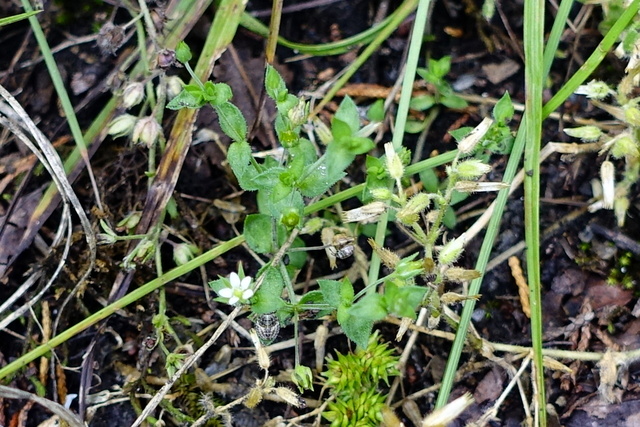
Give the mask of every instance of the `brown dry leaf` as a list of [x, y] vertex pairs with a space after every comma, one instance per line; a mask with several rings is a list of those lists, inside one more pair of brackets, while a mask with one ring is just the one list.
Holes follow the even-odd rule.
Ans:
[[498, 84], [509, 78], [520, 70], [520, 64], [512, 59], [507, 59], [499, 63], [489, 64], [482, 66], [482, 69], [486, 76], [489, 81], [494, 84]]
[[598, 390], [604, 400], [609, 403], [620, 403], [622, 395], [622, 390], [618, 389], [616, 391], [615, 386], [622, 372], [626, 367], [624, 356], [620, 353], [608, 351], [604, 355], [598, 364], [600, 371], [600, 382]]
[[499, 397], [503, 390], [503, 383], [506, 377], [505, 371], [497, 367], [495, 367], [485, 375], [476, 388], [473, 395], [475, 401], [479, 404], [489, 401], [494, 401]]
[[633, 297], [632, 291], [625, 290], [617, 286], [613, 286], [607, 285], [603, 280], [598, 284], [589, 286], [586, 293], [587, 298], [590, 300], [593, 310], [598, 310], [607, 306], [616, 306], [621, 307], [630, 302]]

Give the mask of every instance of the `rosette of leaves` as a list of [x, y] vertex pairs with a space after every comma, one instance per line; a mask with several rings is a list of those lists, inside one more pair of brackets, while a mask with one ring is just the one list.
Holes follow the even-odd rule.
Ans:
[[394, 355], [394, 349], [388, 347], [388, 343], [382, 343], [377, 332], [370, 336], [367, 349], [358, 348], [355, 353], [343, 354], [337, 352], [337, 359], [327, 358], [327, 370], [321, 374], [327, 378], [326, 384], [331, 390], [336, 399], [328, 404], [328, 410], [323, 413], [323, 417], [331, 422], [331, 426], [378, 426], [382, 420], [382, 412], [386, 395], [379, 391], [378, 386], [381, 380], [388, 386], [390, 377], [400, 374], [396, 366], [400, 358]]

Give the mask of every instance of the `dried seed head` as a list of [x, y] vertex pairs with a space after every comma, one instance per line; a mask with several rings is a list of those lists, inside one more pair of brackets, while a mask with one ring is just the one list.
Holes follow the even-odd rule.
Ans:
[[123, 27], [114, 25], [108, 21], [99, 31], [96, 43], [103, 56], [110, 55], [115, 55], [117, 51], [122, 45], [124, 43], [125, 33]]
[[286, 387], [276, 387], [275, 390], [276, 395], [281, 398], [290, 405], [300, 408], [306, 408], [306, 402], [298, 395], [293, 391]]
[[630, 206], [630, 202], [627, 196], [620, 197], [616, 197], [614, 204], [614, 211], [617, 221], [618, 227], [623, 227], [625, 222], [627, 212]]
[[476, 270], [470, 270], [458, 267], [449, 267], [444, 273], [445, 279], [450, 281], [457, 282], [464, 282], [473, 280], [481, 276], [480, 272]]
[[247, 408], [252, 409], [256, 407], [263, 399], [263, 391], [261, 387], [257, 385], [250, 390], [245, 399], [243, 403]]
[[267, 371], [270, 366], [270, 362], [269, 357], [255, 329], [251, 329], [250, 332], [251, 338], [255, 348], [259, 366], [264, 370]]
[[374, 240], [370, 238], [368, 242], [372, 248], [380, 258], [383, 264], [387, 267], [391, 269], [395, 269], [398, 264], [400, 263], [401, 259], [397, 254], [385, 248], [379, 246]]
[[500, 182], [486, 182], [464, 181], [457, 181], [454, 187], [455, 190], [461, 192], [466, 192], [470, 193], [475, 192], [488, 192], [499, 191], [503, 189], [509, 188], [510, 185], [508, 183]]
[[157, 66], [162, 69], [167, 69], [171, 67], [176, 64], [176, 54], [174, 50], [167, 49], [163, 49], [158, 52], [157, 57]]

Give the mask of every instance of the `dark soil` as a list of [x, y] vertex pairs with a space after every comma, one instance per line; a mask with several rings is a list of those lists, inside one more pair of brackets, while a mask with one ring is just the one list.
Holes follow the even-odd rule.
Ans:
[[[639, 349], [638, 268], [640, 255], [631, 244], [640, 240], [638, 196], [634, 189], [625, 227], [619, 228], [611, 211], [587, 212], [545, 236], [541, 248], [545, 328], [549, 348], [594, 352]], [[145, 351], [145, 342], [156, 338], [151, 323], [159, 304], [156, 292], [113, 316], [99, 333], [92, 327], [57, 348], [55, 353], [65, 367], [66, 384], [53, 387], [50, 380], [44, 387], [47, 398], [54, 400], [61, 394], [78, 393], [81, 381], [78, 369], [97, 335], [88, 408], [95, 407], [98, 397], [113, 393], [124, 399], [95, 410], [90, 426], [130, 426], [137, 416], [133, 406], [144, 406], [148, 399], [133, 392], [153, 394], [167, 377], [159, 350]], [[448, 78], [461, 93], [499, 98], [507, 91], [515, 103], [524, 103], [521, 2], [502, 2], [504, 20], [498, 15], [486, 23], [473, 1], [435, 1], [424, 56], [434, 58], [451, 55], [452, 67]], [[44, 269], [48, 278], [61, 255], [60, 248], [44, 255], [40, 248], [51, 243], [61, 217], [61, 206], [55, 205], [30, 239], [22, 241], [31, 215], [50, 179], [38, 166], [20, 166], [31, 153], [7, 133], [1, 133], [0, 174], [2, 184], [0, 256], [1, 271], [0, 302], [7, 300], [33, 271]], [[165, 218], [165, 225], [205, 250], [236, 235], [211, 202], [216, 199], [228, 199], [256, 212], [254, 195], [240, 192], [224, 163], [225, 156], [212, 140], [191, 147], [174, 194], [178, 216]], [[575, 372], [571, 375], [549, 371], [546, 387], [551, 425], [640, 425], [638, 367], [633, 363], [615, 385], [619, 403], [606, 405], [598, 393], [599, 369], [595, 363], [563, 360]], [[0, 83], [14, 94], [47, 137], [56, 144], [62, 159], [72, 150], [71, 137], [44, 64], [29, 26], [22, 21], [0, 29]], [[105, 211], [97, 211], [86, 170], [75, 177], [74, 188], [98, 231], [99, 218], [114, 224], [131, 212], [143, 210], [147, 189], [147, 150], [110, 137], [92, 147], [92, 163]], [[197, 348], [206, 339], [195, 335], [209, 324], [220, 322], [219, 310], [229, 313], [229, 306], [206, 300], [202, 284], [236, 270], [239, 261], [252, 277], [260, 266], [242, 247], [210, 262], [203, 271], [193, 272], [167, 284], [167, 311], [177, 335]], [[284, 6], [301, 8], [284, 14], [280, 33], [287, 39], [314, 45], [348, 37], [370, 28], [381, 2], [394, 9], [400, 1], [353, 0], [306, 7], [304, 1], [286, 1]], [[55, 56], [84, 130], [111, 98], [107, 77], [125, 59], [131, 40], [114, 55], [103, 55], [92, 41], [64, 49]], [[529, 320], [523, 313], [515, 281], [506, 261], [486, 273], [473, 323], [482, 337], [493, 342], [530, 346]], [[542, 166], [541, 230], [560, 222], [568, 214], [586, 206], [591, 195], [590, 180], [596, 178], [603, 158], [587, 153], [571, 160], [553, 154]], [[112, 15], [112, 2], [93, 1], [80, 10], [74, 2], [45, 2], [47, 12], [39, 16], [51, 46], [95, 33], [110, 17], [119, 25], [131, 19], [123, 9]], [[236, 365], [247, 365], [218, 380], [232, 389], [215, 395], [224, 404], [244, 394], [260, 372], [246, 360], [253, 355], [250, 342], [230, 328], [198, 365], [210, 375]], [[454, 425], [475, 420], [492, 405], [511, 379], [503, 367], [473, 353], [464, 353], [461, 369], [464, 373], [451, 394], [472, 393], [476, 401]], [[66, 306], [58, 331], [75, 324], [105, 306], [128, 246], [124, 243], [99, 247], [98, 265], [85, 292]], [[395, 402], [440, 381], [451, 342], [422, 334], [412, 352]], [[279, 47], [278, 66], [293, 92], [314, 90], [355, 59], [355, 53], [286, 62], [296, 53]], [[408, 20], [386, 41], [378, 53], [353, 77], [352, 82], [392, 86], [397, 78], [413, 20]], [[601, 38], [597, 30], [600, 11], [596, 10], [579, 35], [567, 30], [560, 48], [566, 58], [555, 61], [549, 80], [548, 98], [581, 64]], [[456, 147], [447, 132], [463, 126], [474, 126], [490, 113], [490, 108], [472, 103], [464, 112], [443, 109], [430, 130], [421, 159]], [[41, 303], [35, 305], [36, 319], [30, 313], [0, 332], [0, 366], [4, 366], [40, 343]], [[55, 317], [86, 263], [84, 240], [78, 235], [66, 268], [44, 299]], [[262, 87], [264, 39], [241, 28], [232, 43], [258, 94]], [[213, 76], [234, 88], [234, 100], [251, 124], [257, 116], [255, 104], [229, 51], [221, 57]], [[494, 251], [495, 257], [524, 239], [522, 192], [516, 192], [507, 206]], [[36, 406], [18, 420], [26, 402], [0, 398], [0, 425], [36, 426], [50, 415]], [[252, 411], [244, 409], [236, 414], [235, 425], [258, 426], [279, 415], [290, 418], [305, 412], [268, 401]], [[511, 391], [492, 425], [518, 426], [526, 417], [517, 390]], [[185, 392], [172, 405], [192, 414], [201, 394], [210, 390], [191, 376], [175, 387]], [[477, 217], [464, 218], [465, 212], [486, 208], [492, 197], [479, 195], [456, 206], [461, 219], [451, 234], [460, 235]], [[2, 384], [36, 393], [31, 377], [37, 377], [40, 367], [34, 362], [12, 379], [2, 379]], [[571, 97], [561, 109], [575, 116], [611, 120], [585, 103], [584, 97]], [[610, 55], [596, 77], [615, 84], [623, 76], [625, 63]], [[209, 10], [186, 39], [195, 50], [201, 46], [213, 13]], [[548, 119], [543, 137], [546, 141], [568, 141], [562, 129], [574, 124]], [[272, 354], [271, 374], [294, 367], [292, 348]], [[272, 148], [273, 130], [260, 125], [251, 144], [256, 152]], [[156, 277], [156, 269], [150, 264], [139, 267], [132, 278], [131, 290]], [[342, 334], [328, 339], [326, 354], [347, 353], [352, 347]], [[301, 274], [314, 278], [330, 273], [327, 260], [317, 255], [315, 263]], [[126, 389], [130, 376], [146, 368], [150, 375], [146, 388]], [[406, 341], [394, 342], [397, 326], [380, 323], [382, 337], [401, 352]], [[196, 128], [219, 130], [213, 111], [202, 109]], [[469, 244], [462, 263], [471, 269], [482, 241], [478, 237]], [[423, 416], [432, 410], [437, 390], [415, 400]], [[250, 1], [246, 9], [265, 20], [270, 1]], [[409, 242], [394, 228], [387, 242], [391, 249], [401, 249]], [[302, 344], [303, 363], [314, 367], [315, 353], [312, 342]], [[500, 179], [507, 157], [493, 155], [494, 180]], [[323, 321], [311, 320], [301, 324], [302, 336], [313, 333]], [[1, 17], [20, 12], [8, 1], [0, 4]], [[162, 258], [165, 271], [174, 266], [169, 244]], [[282, 328], [278, 341], [293, 338], [293, 327]], [[407, 426], [414, 425], [400, 407], [395, 411]], [[358, 105], [371, 104], [373, 97], [357, 97]], [[409, 135], [405, 144], [413, 151], [417, 139]], [[245, 316], [237, 321], [248, 330], [252, 322]], [[350, 267], [351, 260], [339, 261], [341, 271]], [[149, 6], [161, 12], [163, 2], [157, 1]], [[364, 237], [358, 242], [365, 251], [369, 250]], [[576, 3], [573, 20], [584, 5]], [[26, 295], [32, 298], [44, 281]], [[175, 418], [166, 417], [168, 424], [179, 425]], [[520, 365], [511, 355], [504, 362]], [[531, 394], [530, 385], [524, 380], [525, 393]], [[227, 358], [223, 346], [234, 349]], [[354, 166], [353, 177], [364, 175]], [[16, 308], [24, 303], [24, 297], [13, 304]], [[167, 123], [176, 115], [167, 112]], [[78, 411], [77, 399], [70, 408]], [[304, 396], [316, 400], [318, 393]], [[516, 130], [520, 116], [512, 124]]]

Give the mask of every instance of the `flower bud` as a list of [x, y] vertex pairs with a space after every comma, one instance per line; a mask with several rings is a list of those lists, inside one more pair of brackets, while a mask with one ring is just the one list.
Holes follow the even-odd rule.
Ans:
[[151, 115], [138, 120], [133, 131], [132, 138], [133, 144], [143, 144], [149, 148], [155, 144], [162, 131], [160, 124]]
[[194, 245], [186, 243], [182, 243], [180, 244], [176, 244], [173, 248], [173, 259], [177, 266], [181, 266], [192, 260], [198, 253], [198, 248]]
[[118, 231], [126, 231], [128, 232], [134, 230], [137, 226], [141, 218], [141, 211], [134, 211], [127, 215], [122, 220], [117, 223], [117, 227]]
[[376, 222], [382, 213], [384, 213], [386, 209], [386, 204], [383, 202], [373, 202], [358, 208], [347, 211], [344, 211], [341, 216], [343, 222], [347, 223], [352, 222], [358, 222], [362, 224], [366, 224]]
[[640, 109], [637, 108], [639, 107], [629, 107], [624, 110], [625, 116], [625, 121], [631, 125], [634, 126], [640, 126]]
[[468, 154], [472, 152], [484, 136], [489, 129], [493, 123], [493, 120], [489, 118], [482, 119], [484, 120], [458, 143], [458, 150], [463, 154]]
[[140, 103], [144, 98], [144, 87], [143, 83], [139, 82], [132, 82], [125, 87], [122, 98], [123, 100], [123, 108], [128, 109]]
[[608, 209], [612, 209], [614, 204], [615, 192], [615, 169], [613, 163], [607, 160], [602, 163], [600, 171], [600, 176], [602, 184], [602, 188], [603, 192], [602, 195], [603, 204], [603, 208]]
[[389, 200], [392, 198], [393, 194], [388, 188], [381, 187], [379, 188], [370, 189], [370, 191], [374, 199], [384, 201]]
[[607, 84], [601, 81], [593, 80], [586, 85], [582, 85], [573, 93], [580, 95], [586, 95], [588, 98], [593, 99], [602, 100], [611, 94], [615, 93]]
[[300, 98], [296, 106], [291, 109], [287, 112], [287, 116], [290, 121], [292, 126], [295, 127], [302, 125], [306, 121], [307, 115], [307, 104], [304, 99]]
[[466, 234], [464, 233], [456, 239], [450, 241], [443, 246], [439, 253], [438, 258], [440, 264], [445, 265], [449, 265], [454, 263], [458, 258], [461, 254], [464, 248], [464, 244], [466, 243]]
[[288, 230], [292, 230], [293, 228], [297, 227], [300, 222], [301, 217], [298, 209], [291, 207], [284, 213], [281, 218], [281, 222]]
[[157, 59], [157, 64], [159, 68], [164, 69], [168, 69], [176, 63], [176, 54], [174, 50], [167, 49], [163, 49], [158, 52]]
[[109, 123], [107, 133], [113, 137], [113, 138], [117, 138], [130, 135], [133, 130], [137, 120], [135, 116], [128, 114], [124, 114], [115, 118]]
[[601, 129], [595, 126], [583, 126], [575, 128], [567, 128], [563, 130], [568, 135], [572, 137], [579, 138], [583, 141], [587, 142], [592, 141], [596, 141], [601, 137], [602, 133]]
[[170, 100], [179, 94], [183, 90], [184, 82], [177, 76], [167, 76], [166, 79], [166, 83], [167, 99]]
[[397, 212], [396, 217], [400, 222], [406, 225], [411, 225], [417, 222], [419, 218], [419, 214], [425, 210], [428, 206], [430, 202], [430, 198], [428, 194], [420, 192], [416, 194], [408, 201], [406, 205]]
[[333, 135], [329, 127], [321, 120], [316, 118], [313, 122], [317, 136], [319, 137], [320, 141], [323, 145], [327, 145], [333, 141]]
[[613, 157], [617, 159], [627, 157], [635, 159], [640, 157], [640, 153], [638, 149], [638, 146], [628, 134], [627, 135], [616, 137], [611, 148], [610, 152]]
[[305, 390], [313, 390], [313, 374], [310, 368], [306, 366], [302, 365], [296, 366], [292, 375], [292, 380], [297, 386], [301, 392]]
[[312, 217], [314, 218], [311, 218], [305, 222], [304, 226], [300, 232], [302, 234], [314, 234], [322, 229], [324, 222], [325, 221], [321, 218], [317, 217]]
[[404, 173], [404, 167], [400, 158], [396, 152], [394, 148], [392, 143], [385, 143], [384, 147], [386, 158], [386, 165], [389, 176], [394, 180], [398, 180], [403, 177]]
[[481, 160], [475, 159], [471, 159], [459, 163], [454, 170], [462, 179], [475, 179], [491, 171], [491, 166], [482, 162]]

